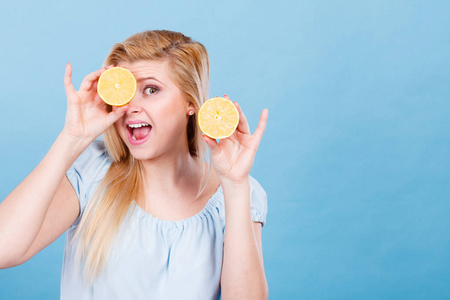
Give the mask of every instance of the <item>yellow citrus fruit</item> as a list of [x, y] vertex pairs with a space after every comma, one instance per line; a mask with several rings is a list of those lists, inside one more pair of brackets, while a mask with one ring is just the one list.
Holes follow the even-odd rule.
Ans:
[[134, 96], [136, 92], [136, 86], [137, 86], [135, 78], [130, 71], [124, 68], [120, 67], [113, 67], [103, 72], [99, 78], [97, 86], [97, 91], [101, 99], [105, 102], [110, 105], [117, 106], [122, 106], [126, 104], [131, 101]]
[[224, 139], [232, 135], [239, 123], [239, 114], [235, 105], [229, 100], [225, 98], [217, 97], [208, 100], [204, 102], [199, 111], [198, 116], [198, 125], [204, 134], [214, 139]]

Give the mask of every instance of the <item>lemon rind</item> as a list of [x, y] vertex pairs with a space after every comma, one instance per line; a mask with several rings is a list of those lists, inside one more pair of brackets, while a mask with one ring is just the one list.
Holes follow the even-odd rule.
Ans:
[[[236, 113], [238, 121], [237, 120], [236, 124], [230, 134], [226, 136], [221, 136], [217, 137], [213, 136], [205, 131], [201, 125], [200, 122], [200, 118], [198, 118], [197, 122], [202, 132], [209, 137], [213, 139], [224, 139], [229, 137], [233, 134], [237, 127], [239, 123], [239, 113], [235, 105], [233, 104], [232, 106], [233, 108]], [[199, 116], [206, 106], [205, 104], [209, 101], [220, 99], [231, 102], [232, 104], [232, 101], [228, 99], [221, 97], [217, 97], [209, 99], [203, 103], [198, 114]]]
[[118, 105], [119, 104], [115, 104], [108, 102], [104, 97], [99, 91], [99, 84], [97, 84], [97, 92], [100, 97], [106, 104], [119, 107], [123, 106], [127, 104], [132, 100], [136, 93], [137, 87], [137, 83], [135, 78], [132, 73], [128, 70], [124, 68], [120, 67], [115, 67], [105, 71], [100, 75], [99, 80], [100, 82], [101, 77], [107, 72], [113, 69], [121, 69], [129, 73], [134, 80], [133, 79], [134, 87], [134, 91], [132, 95], [122, 104]]

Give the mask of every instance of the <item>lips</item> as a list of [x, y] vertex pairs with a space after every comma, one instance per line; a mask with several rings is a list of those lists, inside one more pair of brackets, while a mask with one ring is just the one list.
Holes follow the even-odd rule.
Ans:
[[133, 120], [131, 121], [127, 121], [126, 123], [127, 133], [130, 144], [135, 145], [139, 145], [147, 141], [151, 135], [152, 127], [150, 124], [144, 121], [138, 120]]

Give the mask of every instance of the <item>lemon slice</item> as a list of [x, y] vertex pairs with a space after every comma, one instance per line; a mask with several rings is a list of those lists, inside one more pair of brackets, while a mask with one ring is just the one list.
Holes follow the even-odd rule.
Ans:
[[224, 139], [232, 135], [239, 123], [239, 114], [237, 108], [230, 100], [219, 97], [215, 97], [204, 102], [199, 111], [198, 116], [198, 125], [204, 134], [214, 139]]
[[106, 103], [110, 105], [117, 106], [122, 106], [126, 104], [131, 101], [134, 96], [136, 92], [136, 86], [137, 86], [135, 78], [130, 71], [124, 68], [120, 67], [115, 67], [107, 70], [103, 72], [99, 78], [97, 86], [97, 91], [101, 99]]

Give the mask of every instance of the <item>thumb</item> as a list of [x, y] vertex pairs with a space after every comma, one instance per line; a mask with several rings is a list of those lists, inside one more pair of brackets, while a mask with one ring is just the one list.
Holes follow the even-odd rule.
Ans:
[[209, 137], [206, 135], [202, 135], [203, 140], [205, 141], [208, 146], [209, 150], [210, 148], [211, 155], [213, 155], [218, 152], [219, 152], [219, 148], [218, 144], [215, 139], [213, 139]]
[[129, 107], [128, 105], [124, 105], [126, 106], [118, 107], [109, 113], [108, 118], [107, 116], [108, 124], [112, 124], [114, 123], [123, 116], [125, 112], [129, 109]]

